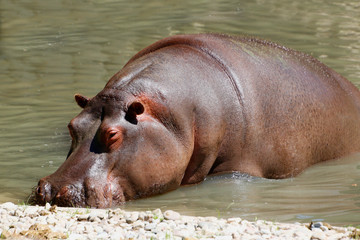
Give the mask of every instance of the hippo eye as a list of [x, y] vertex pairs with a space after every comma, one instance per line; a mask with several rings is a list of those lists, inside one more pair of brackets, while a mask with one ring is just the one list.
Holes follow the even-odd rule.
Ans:
[[111, 131], [109, 134], [109, 139], [110, 139], [114, 138], [117, 132], [115, 131]]
[[137, 119], [137, 115], [141, 115], [144, 111], [145, 110], [143, 104], [139, 102], [133, 102], [128, 108], [127, 113], [126, 111], [125, 119], [129, 122], [133, 124], [137, 124], [138, 120]]
[[110, 129], [106, 132], [105, 137], [106, 138], [105, 140], [107, 149], [110, 150], [111, 150], [115, 149], [121, 145], [122, 141], [122, 132], [118, 129]]

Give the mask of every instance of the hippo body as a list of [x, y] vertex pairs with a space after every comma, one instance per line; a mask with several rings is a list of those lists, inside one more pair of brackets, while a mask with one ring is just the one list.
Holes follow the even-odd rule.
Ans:
[[311, 165], [327, 160], [338, 158], [360, 150], [360, 94], [358, 89], [343, 77], [310, 56], [267, 41], [213, 34], [170, 36], [153, 44], [138, 53], [117, 73], [112, 77], [101, 92], [91, 99], [78, 95], [74, 96], [77, 102], [84, 110], [70, 122], [69, 127], [72, 138], [72, 145], [66, 160], [55, 173], [40, 180], [35, 196], [37, 204], [48, 202], [62, 206], [76, 206], [109, 207], [118, 205], [126, 201], [163, 193], [177, 188], [181, 185], [199, 183], [209, 174], [239, 172], [266, 178], [283, 178], [295, 176]]

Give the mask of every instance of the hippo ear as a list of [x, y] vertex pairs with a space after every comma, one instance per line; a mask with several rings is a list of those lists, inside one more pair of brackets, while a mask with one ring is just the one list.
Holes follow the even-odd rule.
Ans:
[[79, 94], [76, 94], [75, 96], [75, 100], [77, 103], [81, 108], [85, 108], [85, 107], [89, 101], [90, 99], [86, 97]]
[[137, 119], [137, 115], [141, 115], [144, 111], [145, 110], [143, 104], [139, 102], [133, 102], [128, 108], [127, 113], [126, 111], [125, 119], [131, 123], [133, 124], [137, 124], [138, 120]]

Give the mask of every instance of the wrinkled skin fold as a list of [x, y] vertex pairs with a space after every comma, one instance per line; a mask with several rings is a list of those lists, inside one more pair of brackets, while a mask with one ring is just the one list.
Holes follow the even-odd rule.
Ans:
[[139, 52], [117, 73], [111, 78], [102, 91], [90, 99], [77, 93], [75, 100], [82, 110], [68, 125], [72, 141], [69, 153], [65, 161], [56, 172], [40, 180], [33, 194], [33, 202], [40, 205], [48, 202], [61, 206], [87, 206], [101, 208], [113, 207], [127, 201], [168, 192], [182, 185], [199, 183], [209, 174], [239, 172], [266, 178], [283, 178], [295, 176], [311, 165], [360, 151], [360, 91], [343, 77], [310, 56], [267, 41], [213, 34], [194, 35], [182, 35], [165, 38]]

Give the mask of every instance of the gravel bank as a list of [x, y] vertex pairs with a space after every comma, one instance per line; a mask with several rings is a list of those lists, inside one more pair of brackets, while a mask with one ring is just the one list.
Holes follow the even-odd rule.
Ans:
[[19, 206], [12, 203], [5, 203], [0, 206], [0, 238], [14, 239], [180, 239], [186, 239], [190, 240], [199, 239], [214, 239], [221, 240], [240, 239], [244, 240], [249, 239], [259, 240], [264, 239], [346, 239], [357, 238], [360, 234], [360, 230], [351, 227], [345, 228], [331, 226], [325, 223], [313, 223], [310, 228], [308, 224], [294, 224], [271, 222], [261, 220], [250, 222], [239, 218], [219, 219], [215, 217], [198, 217], [184, 216], [170, 210], [163, 212], [159, 209], [143, 212], [129, 212], [119, 209], [62, 208], [48, 205], [44, 207], [32, 206]]

